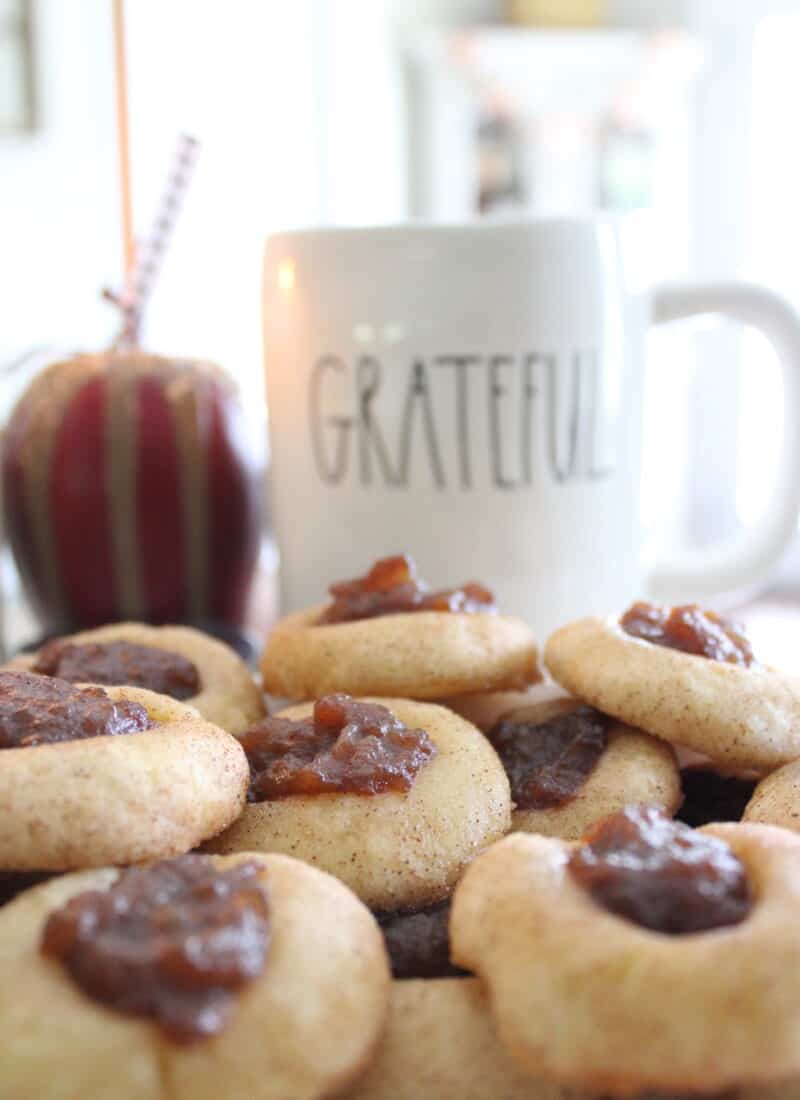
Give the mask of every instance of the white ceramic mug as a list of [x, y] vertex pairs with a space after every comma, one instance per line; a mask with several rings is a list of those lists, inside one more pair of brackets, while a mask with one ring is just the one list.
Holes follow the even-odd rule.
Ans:
[[[283, 611], [290, 611], [323, 600], [329, 582], [361, 574], [378, 557], [407, 550], [417, 559], [422, 576], [437, 587], [478, 579], [496, 591], [501, 608], [527, 618], [541, 635], [573, 617], [622, 607], [646, 593], [667, 601], [701, 599], [762, 580], [796, 528], [800, 503], [800, 324], [788, 304], [764, 288], [738, 283], [662, 286], [645, 295], [626, 288], [616, 229], [601, 219], [548, 219], [514, 223], [311, 230], [276, 235], [266, 243], [263, 309], [274, 525], [280, 552]], [[645, 553], [639, 514], [645, 333], [647, 325], [703, 313], [721, 313], [758, 327], [777, 348], [783, 367], [785, 403], [783, 451], [775, 491], [760, 525], [721, 545], [665, 562]]]

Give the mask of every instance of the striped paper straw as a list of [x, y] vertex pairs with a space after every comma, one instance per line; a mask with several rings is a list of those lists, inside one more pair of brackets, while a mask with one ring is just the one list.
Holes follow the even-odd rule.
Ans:
[[129, 289], [119, 293], [105, 289], [102, 296], [118, 306], [123, 314], [123, 327], [116, 340], [116, 346], [137, 344], [147, 301], [151, 295], [186, 195], [196, 162], [199, 144], [196, 138], [183, 133], [179, 138], [168, 180], [149, 236], [136, 248], [136, 263]]

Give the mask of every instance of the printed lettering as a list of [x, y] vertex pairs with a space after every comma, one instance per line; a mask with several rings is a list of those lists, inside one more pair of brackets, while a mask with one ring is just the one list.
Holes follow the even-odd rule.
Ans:
[[533, 371], [535, 364], [540, 362], [547, 363], [554, 362], [554, 357], [534, 352], [523, 357], [523, 370], [522, 391], [520, 403], [520, 460], [522, 476], [522, 480], [525, 485], [531, 485], [533, 480], [533, 433], [534, 401], [538, 393], [538, 389], [533, 381]]
[[[346, 372], [346, 365], [343, 360], [333, 355], [326, 355], [316, 362], [312, 368], [309, 390], [310, 420], [312, 449], [317, 470], [321, 479], [328, 484], [339, 484], [344, 478], [348, 461], [349, 440], [353, 423], [352, 418], [339, 415], [323, 416], [323, 384], [326, 374], [331, 371]], [[325, 436], [329, 434], [326, 430], [326, 426], [330, 429], [333, 436], [333, 458], [326, 449]]]
[[402, 420], [399, 471], [402, 484], [408, 484], [411, 451], [414, 434], [415, 410], [419, 409], [423, 436], [434, 482], [441, 489], [446, 484], [437, 437], [426, 367], [422, 359], [414, 361], [411, 382], [407, 390]]
[[469, 414], [469, 400], [470, 396], [468, 367], [481, 364], [481, 357], [476, 355], [448, 355], [436, 357], [435, 366], [454, 366], [456, 414], [456, 444], [458, 456], [461, 488], [470, 488], [472, 484], [471, 449], [471, 422]]
[[373, 414], [373, 403], [379, 391], [381, 382], [381, 363], [373, 357], [361, 357], [356, 366], [356, 383], [358, 395], [359, 419], [359, 444], [361, 477], [362, 483], [366, 485], [371, 484], [372, 474], [371, 453], [374, 452], [385, 483], [391, 485], [396, 483], [397, 479], [391, 468], [387, 447], [379, 425]]
[[[549, 383], [548, 420], [547, 431], [551, 472], [558, 482], [563, 483], [575, 477], [577, 468], [576, 463], [578, 447], [579, 414], [581, 377], [579, 353], [573, 353], [569, 367], [560, 368], [553, 359], [548, 364]], [[562, 420], [566, 423], [566, 448], [559, 448]], [[562, 407], [566, 403], [566, 418]]]
[[508, 388], [502, 383], [501, 372], [514, 364], [513, 357], [506, 355], [495, 355], [490, 358], [489, 365], [489, 422], [492, 476], [493, 482], [498, 488], [511, 489], [516, 488], [516, 483], [504, 474], [503, 467], [503, 439], [501, 402], [504, 395], [508, 396]]
[[[447, 353], [427, 360], [419, 355], [406, 362], [382, 361], [377, 355], [361, 355], [350, 361], [334, 354], [322, 355], [310, 372], [308, 398], [310, 440], [315, 468], [323, 483], [333, 486], [408, 488], [414, 469], [439, 489], [450, 487], [467, 491], [489, 484], [504, 492], [527, 489], [543, 478], [563, 484], [609, 479], [615, 471], [613, 452], [618, 430], [604, 392], [604, 362], [592, 346], [561, 352], [530, 350], [517, 354]], [[447, 376], [435, 368], [451, 368], [452, 385]]]

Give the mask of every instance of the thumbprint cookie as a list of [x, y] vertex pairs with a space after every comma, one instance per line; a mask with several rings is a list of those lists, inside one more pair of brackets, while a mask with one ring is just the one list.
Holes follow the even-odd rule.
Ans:
[[558, 630], [546, 644], [545, 661], [554, 678], [572, 694], [624, 722], [708, 757], [716, 768], [727, 773], [768, 772], [800, 755], [800, 680], [759, 664], [744, 633], [715, 613], [692, 605], [671, 608], [639, 603], [617, 618], [586, 618]]
[[269, 637], [261, 664], [265, 689], [272, 694], [290, 699], [313, 699], [336, 690], [357, 695], [434, 699], [463, 692], [491, 692], [521, 689], [538, 679], [537, 649], [528, 626], [521, 620], [497, 614], [492, 593], [476, 583], [433, 593], [418, 579], [413, 561], [406, 554], [378, 561], [364, 577], [331, 585], [331, 603], [290, 615], [278, 623]]
[[239, 732], [264, 715], [264, 706], [261, 693], [245, 663], [229, 646], [193, 628], [182, 626], [155, 626], [129, 622], [112, 624], [52, 640], [41, 647], [37, 653], [18, 656], [6, 667], [23, 669], [77, 683], [139, 687], [188, 703], [210, 722], [230, 732]]
[[250, 761], [251, 779], [247, 805], [239, 820], [211, 842], [211, 850], [224, 853], [242, 850], [277, 851], [300, 858], [339, 877], [371, 908], [381, 910], [420, 908], [444, 899], [463, 870], [479, 851], [507, 832], [510, 824], [510, 785], [496, 753], [477, 729], [443, 707], [401, 699], [355, 699], [341, 693], [293, 707], [260, 723], [239, 738]]
[[453, 961], [477, 974], [487, 985], [500, 1038], [528, 1073], [610, 1095], [713, 1093], [735, 1087], [776, 1084], [800, 1073], [800, 934], [796, 914], [800, 898], [800, 837], [781, 829], [745, 824], [714, 825], [695, 831], [649, 807], [633, 807], [599, 822], [580, 845], [529, 834], [513, 834], [474, 861], [455, 891], [450, 929]]
[[221, 1096], [254, 1100], [313, 1100], [340, 1092], [365, 1068], [382, 1032], [388, 1008], [390, 976], [379, 929], [367, 909], [337, 880], [299, 862], [280, 856], [245, 853], [227, 858], [193, 854], [121, 871], [102, 869], [63, 876], [26, 892], [0, 911], [0, 1097], [5, 1100], [148, 1100], [168, 1094], [173, 1100], [219, 1100]]
[[238, 817], [245, 802], [249, 775], [246, 756], [235, 738], [201, 718], [193, 708], [141, 688], [78, 686], [57, 678], [10, 670], [0, 671], [0, 871], [60, 871], [135, 862], [182, 853], [226, 828]]

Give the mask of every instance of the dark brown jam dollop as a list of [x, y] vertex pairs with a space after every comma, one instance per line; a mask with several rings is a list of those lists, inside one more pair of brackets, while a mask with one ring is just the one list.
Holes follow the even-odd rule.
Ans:
[[569, 871], [595, 900], [613, 913], [651, 930], [672, 935], [700, 932], [740, 923], [747, 917], [751, 905], [745, 869], [728, 845], [718, 838], [697, 832], [649, 807], [630, 807], [603, 820], [587, 836], [585, 843], [574, 851], [569, 861]]
[[682, 770], [682, 783], [684, 801], [677, 815], [677, 819], [695, 828], [714, 822], [736, 822], [741, 821], [745, 808], [752, 797], [758, 780], [721, 775], [703, 766], [692, 766]]
[[289, 796], [338, 792], [371, 795], [390, 791], [403, 792], [409, 790], [418, 772], [437, 752], [426, 731], [407, 727], [384, 706], [358, 701], [345, 694], [332, 694], [316, 701], [311, 715], [303, 719], [268, 717], [238, 736], [250, 763], [251, 779], [248, 800], [254, 802], [277, 799]]
[[450, 903], [448, 899], [432, 906], [416, 910], [378, 911], [375, 915], [383, 933], [392, 968], [393, 977], [397, 979], [452, 977], [465, 975], [465, 971], [453, 965], [450, 960], [449, 927]]
[[78, 688], [64, 680], [18, 671], [2, 671], [0, 675], [0, 749], [32, 746], [102, 736], [129, 734], [152, 728], [153, 724], [144, 708], [138, 703], [125, 699], [114, 701], [100, 688]]
[[562, 805], [577, 794], [597, 764], [607, 745], [607, 719], [591, 707], [582, 706], [544, 721], [526, 720], [523, 713], [501, 719], [490, 731], [489, 738], [498, 754], [510, 780], [512, 799], [518, 809], [548, 809]]
[[123, 641], [79, 644], [63, 640], [53, 640], [40, 650], [32, 671], [72, 682], [141, 687], [169, 696], [177, 700], [187, 700], [200, 691], [200, 678], [196, 665], [180, 654], [159, 648]]
[[375, 563], [365, 576], [331, 585], [329, 590], [333, 600], [320, 615], [319, 622], [330, 624], [372, 618], [390, 614], [423, 611], [434, 611], [458, 613], [492, 613], [496, 611], [494, 596], [488, 589], [473, 581], [456, 588], [432, 592], [418, 576], [415, 563], [409, 555], [404, 554], [382, 559]]
[[236, 993], [263, 972], [270, 939], [268, 896], [258, 877], [261, 867], [252, 860], [221, 872], [207, 855], [190, 855], [123, 872], [113, 887], [79, 894], [49, 916], [41, 941], [41, 953], [60, 962], [84, 993], [119, 1013], [154, 1019], [168, 1037], [186, 1044], [222, 1032], [234, 1009]]
[[639, 602], [632, 605], [619, 620], [624, 633], [651, 643], [717, 661], [749, 667], [755, 664], [755, 658], [749, 641], [740, 629], [715, 612], [693, 604], [673, 607], [664, 607], [644, 602]]

